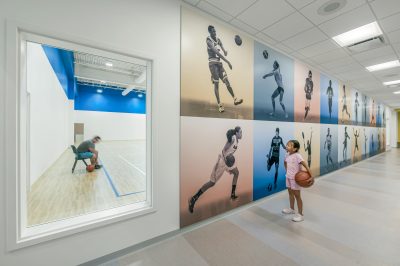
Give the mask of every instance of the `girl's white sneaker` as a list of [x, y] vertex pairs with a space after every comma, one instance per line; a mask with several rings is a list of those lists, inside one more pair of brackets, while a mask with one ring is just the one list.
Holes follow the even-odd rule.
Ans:
[[282, 213], [285, 214], [293, 214], [296, 212], [294, 210], [289, 208], [286, 208], [282, 210]]
[[297, 222], [305, 221], [304, 220], [304, 216], [299, 214], [296, 214], [292, 219], [292, 221]]

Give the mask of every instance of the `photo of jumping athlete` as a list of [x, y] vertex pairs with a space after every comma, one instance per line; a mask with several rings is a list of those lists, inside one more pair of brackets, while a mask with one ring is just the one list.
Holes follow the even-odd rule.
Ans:
[[273, 66], [273, 70], [269, 73], [265, 74], [262, 79], [266, 79], [267, 77], [274, 76], [275, 80], [277, 84], [277, 87], [271, 96], [272, 106], [273, 106], [273, 110], [270, 114], [271, 116], [275, 116], [275, 98], [279, 96], [279, 101], [283, 111], [284, 111], [285, 118], [288, 118], [288, 114], [287, 114], [285, 106], [283, 102], [284, 90], [283, 82], [282, 78], [282, 74], [280, 73], [280, 69], [278, 61], [274, 61]]
[[218, 106], [218, 111], [222, 113], [225, 111], [223, 104], [220, 102], [219, 89], [219, 80], [221, 79], [225, 84], [228, 91], [233, 99], [234, 105], [239, 105], [244, 101], [236, 97], [234, 93], [230, 83], [226, 72], [221, 61], [222, 60], [227, 64], [230, 69], [232, 69], [232, 65], [227, 58], [228, 52], [225, 50], [221, 40], [217, 37], [215, 27], [211, 25], [208, 28], [209, 35], [206, 40], [208, 57], [209, 64], [209, 68], [211, 75], [211, 80], [214, 85], [214, 91]]

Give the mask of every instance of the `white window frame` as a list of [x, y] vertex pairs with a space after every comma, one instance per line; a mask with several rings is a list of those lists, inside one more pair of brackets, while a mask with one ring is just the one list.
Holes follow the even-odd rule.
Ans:
[[[51, 240], [67, 236], [136, 217], [153, 213], [157, 211], [155, 198], [153, 194], [153, 181], [152, 144], [153, 140], [151, 115], [152, 105], [152, 85], [154, 78], [154, 70], [156, 61], [153, 56], [136, 51], [127, 52], [107, 44], [102, 44], [70, 35], [63, 34], [15, 21], [7, 21], [6, 44], [6, 64], [7, 68], [6, 79], [6, 154], [5, 158], [6, 174], [6, 206], [7, 216], [6, 220], [7, 244], [7, 250], [10, 251]], [[29, 103], [26, 91], [26, 41], [49, 45], [68, 50], [83, 52], [133, 63], [146, 62], [147, 70], [146, 103], [146, 201], [123, 206], [35, 226], [26, 227], [26, 191], [28, 183], [28, 152], [29, 146], [27, 132], [27, 118], [29, 114], [26, 110]]]

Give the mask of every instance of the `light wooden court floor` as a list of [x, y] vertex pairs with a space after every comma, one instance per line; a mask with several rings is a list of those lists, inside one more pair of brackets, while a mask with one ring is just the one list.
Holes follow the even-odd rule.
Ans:
[[28, 195], [27, 210], [28, 226], [45, 223], [120, 206], [144, 201], [146, 198], [146, 179], [145, 175], [146, 167], [145, 141], [105, 141], [95, 145], [99, 152], [99, 157], [104, 168], [90, 173], [86, 171], [83, 162], [79, 161], [73, 174], [71, 172], [72, 167], [74, 160], [74, 155], [69, 147], [60, 157], [32, 186]]
[[400, 245], [400, 203], [399, 199], [400, 183], [400, 149], [394, 149], [390, 151], [335, 172], [318, 179], [313, 187], [303, 190], [305, 222], [295, 223], [290, 220], [291, 216], [284, 216], [280, 211], [288, 205], [287, 193], [283, 192], [261, 201], [253, 206], [199, 227], [181, 231], [172, 237], [138, 250], [133, 247], [120, 252], [85, 264], [86, 265], [104, 265], [108, 266], [127, 265], [153, 266], [158, 265], [190, 266], [199, 265], [232, 266], [241, 265], [316, 265], [400, 265], [399, 249]]

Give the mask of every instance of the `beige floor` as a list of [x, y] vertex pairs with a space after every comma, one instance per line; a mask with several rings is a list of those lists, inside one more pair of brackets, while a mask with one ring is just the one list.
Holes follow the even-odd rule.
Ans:
[[146, 200], [145, 155], [145, 141], [105, 141], [95, 146], [99, 151], [101, 161], [105, 168], [90, 173], [85, 170], [85, 165], [79, 161], [73, 174], [71, 172], [72, 167], [74, 160], [74, 156], [71, 149], [67, 149], [60, 157], [32, 186], [28, 196], [27, 220], [29, 226], [40, 224], [67, 218], [124, 205], [140, 202]]
[[288, 206], [288, 197], [285, 192], [261, 201], [254, 206], [189, 232], [179, 233], [173, 237], [139, 250], [133, 247], [118, 254], [87, 263], [85, 265], [138, 265], [142, 266], [169, 265], [173, 266], [200, 265], [232, 266], [239, 265], [351, 265], [400, 265], [400, 199], [400, 149], [393, 150], [330, 174], [318, 179], [313, 187], [303, 191], [305, 222], [295, 223], [289, 219], [292, 217], [281, 214], [281, 209]]

